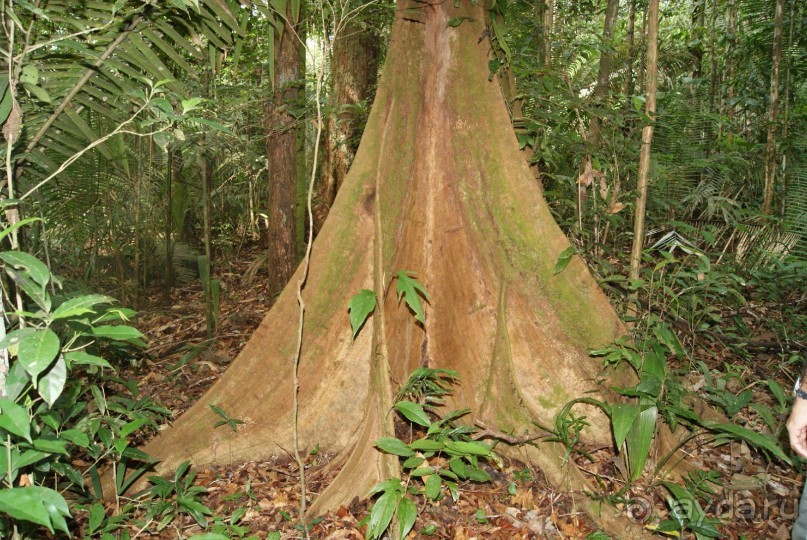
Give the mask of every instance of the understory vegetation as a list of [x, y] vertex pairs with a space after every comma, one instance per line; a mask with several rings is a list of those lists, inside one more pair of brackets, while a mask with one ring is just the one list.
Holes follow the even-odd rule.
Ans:
[[[464, 378], [434, 358], [399, 382], [385, 417], [395, 434], [373, 441], [401, 473], [373, 487], [364, 499], [319, 516], [305, 513], [329, 475], [332, 456], [317, 447], [282, 449], [287, 460], [197, 468], [188, 460], [169, 477], [153, 475], [154, 458], [139, 449], [214, 383], [271, 306], [302, 260], [305, 264], [358, 147], [396, 15], [418, 25], [418, 12], [404, 1], [302, 0], [39, 1], [2, 0], [0, 245], [0, 538], [186, 538], [196, 540], [315, 538], [610, 538], [576, 507], [579, 497], [622, 517], [643, 534], [684, 538], [771, 538], [790, 528], [801, 489], [802, 463], [788, 447], [785, 424], [792, 402], [791, 390], [807, 358], [807, 4], [795, 0], [582, 0], [488, 1], [483, 42], [489, 50], [489, 83], [501, 86], [522, 155], [571, 246], [553, 264], [557, 276], [580, 256], [623, 320], [622, 337], [588, 353], [601, 374], [601, 395], [571, 396], [549, 425], [535, 421], [527, 434], [478, 421], [473, 410], [445, 406]], [[344, 309], [344, 333], [357, 341], [374, 332], [371, 316], [383, 304], [376, 292], [396, 282], [397, 306], [422, 326], [434, 302], [419, 273], [397, 267], [376, 290], [360, 289]], [[560, 444], [563, 464], [581, 470], [591, 489], [572, 493], [550, 486], [523, 449]], [[213, 404], [210, 437], [243, 429], [244, 420]], [[592, 424], [609, 422], [612, 440], [602, 445], [590, 436]], [[627, 376], [627, 387], [604, 383], [612, 372]], [[449, 19], [446, 28], [461, 29], [468, 19]]]

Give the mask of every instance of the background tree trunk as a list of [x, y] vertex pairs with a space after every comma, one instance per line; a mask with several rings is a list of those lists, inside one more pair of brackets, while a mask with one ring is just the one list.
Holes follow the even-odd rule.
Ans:
[[777, 0], [775, 10], [773, 57], [770, 88], [770, 100], [765, 161], [765, 168], [763, 201], [761, 209], [762, 213], [771, 214], [775, 191], [776, 177], [776, 138], [778, 111], [780, 76], [780, 69], [782, 54], [782, 35], [784, 4], [785, 0]]
[[332, 82], [330, 97], [331, 112], [327, 124], [327, 142], [321, 172], [321, 181], [318, 194], [319, 206], [315, 215], [315, 230], [319, 231], [338, 191], [343, 183], [355, 155], [366, 118], [364, 112], [356, 105], [370, 100], [377, 80], [381, 45], [381, 37], [353, 17], [339, 29], [334, 41], [331, 66]]
[[[462, 379], [446, 406], [470, 408], [478, 419], [505, 432], [520, 434], [534, 430], [532, 420], [548, 423], [571, 398], [599, 389], [600, 363], [588, 357], [588, 349], [604, 345], [625, 332], [622, 324], [583, 262], [576, 257], [562, 273], [554, 274], [555, 261], [570, 244], [554, 220], [522, 156], [497, 82], [488, 82], [488, 43], [478, 40], [484, 31], [484, 6], [467, 1], [432, 4], [404, 0], [400, 4], [382, 79], [358, 154], [314, 247], [304, 297], [307, 308], [299, 370], [299, 429], [302, 448], [317, 446], [336, 455], [330, 465], [341, 471], [313, 504], [312, 513], [340, 506], [397, 471], [397, 459], [376, 451], [373, 441], [391, 433], [391, 395], [417, 366], [457, 369]], [[144, 450], [163, 461], [157, 469], [164, 471], [189, 458], [197, 464], [269, 457], [291, 447], [290, 406], [292, 361], [296, 345], [296, 286], [287, 286], [247, 345], [212, 389]], [[540, 466], [551, 482], [573, 490], [592, 489], [571, 461], [562, 468], [564, 449], [557, 442], [517, 448], [522, 457]], [[398, 301], [391, 281], [398, 270], [412, 270], [432, 296], [422, 326]], [[361, 289], [375, 289], [379, 304], [369, 322], [353, 342], [346, 307], [351, 297]], [[634, 538], [646, 537], [641, 528], [595, 511], [592, 503], [580, 501], [605, 531]], [[208, 405], [214, 404], [245, 423], [237, 432], [212, 429], [217, 418]], [[588, 408], [591, 427], [586, 436], [603, 442], [611, 439], [607, 418]], [[466, 17], [457, 28], [447, 24], [454, 17]], [[407, 21], [415, 11], [422, 23]], [[607, 384], [625, 384], [627, 380], [608, 380]]]
[[647, 59], [646, 78], [647, 82], [646, 93], [645, 113], [650, 119], [642, 131], [642, 143], [638, 173], [637, 188], [638, 192], [635, 204], [633, 236], [629, 274], [631, 279], [638, 279], [644, 242], [645, 226], [645, 215], [650, 167], [651, 147], [653, 135], [656, 108], [658, 47], [658, 30], [659, 0], [649, 0], [648, 10], [647, 51]]
[[267, 119], [267, 149], [269, 188], [268, 209], [268, 283], [270, 296], [279, 293], [287, 283], [293, 273], [298, 261], [296, 246], [297, 237], [296, 228], [297, 169], [297, 137], [294, 118], [289, 112], [299, 94], [298, 84], [301, 78], [299, 57], [301, 46], [294, 28], [289, 23], [289, 11], [280, 39], [275, 38], [275, 70], [274, 93], [268, 104]]
[[598, 69], [597, 83], [592, 94], [592, 103], [595, 109], [594, 115], [592, 115], [586, 139], [588, 152], [595, 152], [599, 145], [601, 133], [601, 123], [600, 116], [602, 112], [601, 108], [609, 90], [611, 70], [614, 53], [614, 34], [619, 8], [619, 0], [608, 0], [607, 3], [600, 49], [600, 57]]
[[552, 38], [554, 15], [554, 0], [536, 0], [534, 10], [534, 18], [535, 22], [538, 60], [538, 64], [547, 70], [551, 68], [552, 60], [551, 56], [552, 50]]

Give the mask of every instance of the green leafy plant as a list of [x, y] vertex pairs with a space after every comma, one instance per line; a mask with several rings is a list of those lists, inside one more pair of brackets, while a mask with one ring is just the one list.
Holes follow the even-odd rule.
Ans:
[[449, 370], [420, 368], [414, 371], [398, 395], [418, 398], [422, 403], [401, 399], [395, 403], [396, 412], [415, 430], [426, 433], [408, 443], [398, 438], [391, 437], [378, 439], [375, 444], [379, 450], [399, 457], [407, 480], [394, 478], [378, 484], [370, 494], [382, 494], [374, 505], [368, 522], [367, 537], [371, 539], [379, 538], [390, 525], [394, 516], [398, 516], [398, 531], [402, 539], [413, 527], [417, 514], [415, 504], [408, 495], [421, 495], [432, 501], [438, 501], [448, 494], [456, 501], [460, 495], [459, 481], [489, 482], [492, 477], [480, 466], [484, 463], [501, 465], [499, 458], [488, 444], [472, 439], [475, 428], [457, 424], [457, 420], [470, 412], [466, 409], [452, 411], [441, 418], [434, 409], [449, 391], [446, 383], [457, 381], [457, 374]]
[[199, 495], [206, 492], [206, 488], [194, 485], [195, 475], [190, 468], [190, 464], [187, 460], [179, 466], [172, 480], [166, 479], [159, 476], [150, 476], [149, 480], [153, 485], [147, 492], [144, 505], [146, 510], [144, 529], [154, 522], [156, 531], [160, 531], [175, 519], [178, 514], [188, 514], [201, 527], [206, 528], [208, 524], [208, 516], [212, 515], [212, 510], [199, 501]]
[[[425, 316], [421, 299], [429, 300], [429, 295], [425, 289], [414, 277], [415, 273], [407, 271], [399, 271], [394, 274], [398, 301], [403, 297], [407, 305], [412, 311], [417, 321], [423, 324], [425, 323]], [[363, 289], [352, 297], [348, 304], [349, 316], [352, 329], [352, 338], [355, 339], [370, 314], [376, 309], [377, 301], [375, 292], [367, 289]]]
[[[105, 295], [91, 294], [64, 299], [51, 295], [51, 283], [58, 283], [45, 264], [29, 254], [18, 251], [0, 251], [0, 265], [15, 287], [19, 299], [9, 318], [15, 326], [0, 342], [10, 361], [4, 384], [5, 397], [0, 398], [0, 446], [0, 511], [6, 516], [0, 519], [0, 534], [27, 535], [39, 526], [69, 534], [66, 521], [71, 515], [63, 494], [67, 489], [83, 494], [86, 477], [100, 493], [100, 480], [96, 468], [102, 461], [112, 460], [117, 490], [125, 489], [150, 463], [149, 457], [129, 445], [129, 436], [148, 425], [157, 427], [154, 419], [168, 415], [168, 411], [156, 405], [149, 399], [130, 399], [124, 396], [107, 396], [104, 387], [112, 366], [101, 354], [143, 346], [142, 333], [125, 324], [134, 313], [129, 310], [110, 306], [115, 300]], [[77, 451], [90, 457], [91, 466], [83, 471], [76, 470], [66, 458]], [[126, 475], [126, 468], [137, 462], [142, 463], [136, 475]], [[96, 508], [92, 523], [99, 529]]]
[[224, 410], [213, 404], [208, 405], [214, 413], [223, 419], [218, 421], [214, 424], [214, 429], [219, 427], [223, 425], [228, 425], [233, 432], [237, 432], [238, 426], [245, 423], [243, 420], [230, 418], [225, 412]]

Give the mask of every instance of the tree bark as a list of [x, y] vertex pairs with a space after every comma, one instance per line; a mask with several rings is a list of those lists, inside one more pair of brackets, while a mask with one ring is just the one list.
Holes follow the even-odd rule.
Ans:
[[635, 35], [635, 26], [636, 0], [630, 0], [627, 31], [627, 43], [628, 43], [626, 64], [627, 62], [626, 73], [623, 88], [623, 94], [625, 95], [628, 109], [632, 106], [632, 96], [634, 89], [634, 75]]
[[693, 61], [691, 75], [693, 79], [700, 79], [702, 75], [702, 65], [704, 52], [703, 43], [703, 34], [705, 15], [705, 8], [706, 0], [693, 0], [691, 20], [692, 41], [689, 47], [689, 51]]
[[327, 139], [318, 194], [318, 207], [315, 216], [315, 230], [319, 231], [338, 191], [344, 181], [356, 152], [366, 118], [365, 114], [357, 107], [361, 102], [370, 101], [377, 79], [381, 45], [381, 37], [354, 18], [348, 21], [339, 28], [334, 41], [331, 66], [332, 74], [332, 84], [329, 102], [331, 110], [327, 125]]
[[729, 137], [732, 137], [734, 132], [733, 123], [735, 108], [734, 97], [735, 99], [735, 88], [734, 83], [736, 67], [736, 50], [738, 27], [738, 23], [737, 0], [728, 0], [726, 11], [726, 59], [728, 66], [728, 74], [727, 72], [728, 83], [726, 113], [729, 128]]
[[[555, 260], [570, 245], [552, 216], [521, 154], [498, 84], [488, 81], [488, 44], [478, 39], [484, 32], [484, 6], [468, 1], [429, 4], [413, 0], [401, 0], [383, 75], [356, 159], [314, 244], [304, 297], [307, 308], [299, 370], [299, 434], [302, 448], [318, 446], [336, 455], [329, 465], [341, 471], [313, 503], [312, 514], [364, 497], [375, 483], [396, 473], [398, 460], [375, 450], [373, 442], [391, 431], [391, 397], [416, 366], [456, 369], [462, 378], [446, 407], [467, 407], [489, 427], [518, 436], [533, 430], [532, 420], [549, 424], [570, 399], [599, 389], [600, 364], [586, 352], [624, 334], [624, 327], [582, 261], [576, 257], [562, 273], [554, 274]], [[270, 457], [292, 447], [289, 403], [297, 330], [296, 286], [287, 286], [249, 342], [214, 387], [144, 450], [162, 460], [157, 470], [165, 472], [187, 458], [198, 464]], [[557, 442], [518, 448], [517, 453], [541, 467], [551, 482], [573, 490], [592, 489], [571, 460], [561, 467], [564, 450]], [[417, 323], [397, 297], [391, 279], [396, 270], [412, 270], [431, 295], [424, 324]], [[353, 342], [346, 306], [359, 289], [375, 289], [379, 301], [372, 318]], [[605, 531], [619, 537], [646, 538], [642, 528], [596, 510], [593, 502], [580, 501]], [[611, 439], [607, 418], [587, 408], [592, 427], [585, 436], [603, 442]], [[237, 431], [212, 429], [217, 418], [208, 405], [213, 404], [246, 423]], [[447, 23], [456, 17], [465, 17], [458, 27]], [[624, 384], [628, 379], [612, 379], [605, 384]]]
[[659, 0], [649, 0], [648, 11], [647, 45], [646, 92], [645, 113], [649, 118], [642, 131], [642, 144], [638, 171], [637, 194], [635, 206], [633, 236], [629, 275], [632, 280], [638, 279], [641, 266], [641, 257], [644, 245], [645, 217], [650, 165], [651, 149], [656, 109], [658, 44], [658, 32]]
[[267, 149], [269, 188], [268, 205], [268, 292], [273, 296], [281, 291], [291, 278], [298, 261], [296, 245], [297, 237], [296, 228], [297, 166], [295, 118], [288, 112], [299, 96], [298, 84], [301, 77], [299, 60], [301, 45], [287, 15], [279, 40], [275, 37], [275, 75], [273, 96], [267, 106]]
[[773, 57], [770, 88], [770, 100], [765, 161], [764, 191], [761, 212], [765, 214], [771, 214], [775, 192], [776, 176], [776, 132], [778, 111], [781, 57], [782, 57], [782, 35], [784, 4], [785, 0], [777, 0], [775, 10]]
[[601, 45], [597, 81], [592, 96], [592, 104], [596, 110], [590, 121], [586, 140], [588, 152], [594, 152], [599, 145], [601, 134], [600, 110], [607, 95], [610, 85], [610, 79], [614, 50], [613, 38], [619, 9], [619, 0], [608, 0], [607, 3]]
[[536, 30], [536, 36], [538, 60], [538, 65], [547, 70], [551, 68], [552, 60], [551, 56], [552, 48], [552, 37], [554, 17], [554, 0], [536, 0], [534, 10], [534, 18]]

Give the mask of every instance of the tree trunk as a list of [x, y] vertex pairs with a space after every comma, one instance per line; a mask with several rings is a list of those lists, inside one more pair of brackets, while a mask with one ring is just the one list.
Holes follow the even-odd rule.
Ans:
[[357, 105], [370, 99], [377, 80], [381, 45], [381, 37], [353, 17], [339, 28], [334, 41], [331, 67], [332, 79], [330, 98], [331, 113], [327, 125], [327, 138], [319, 188], [315, 230], [319, 231], [339, 189], [343, 183], [355, 155], [366, 118]]
[[644, 242], [645, 226], [645, 212], [649, 177], [651, 150], [656, 109], [658, 44], [658, 32], [659, 0], [650, 0], [648, 5], [647, 54], [646, 81], [647, 81], [646, 93], [645, 114], [652, 120], [642, 129], [642, 144], [639, 163], [637, 188], [638, 192], [635, 205], [633, 236], [630, 264], [630, 278], [634, 280], [639, 278], [639, 273]]
[[782, 53], [782, 35], [784, 4], [785, 0], [777, 0], [775, 10], [774, 40], [773, 49], [773, 61], [770, 88], [770, 102], [765, 159], [765, 168], [763, 202], [761, 212], [765, 214], [771, 213], [775, 191], [776, 161], [776, 127], [778, 110], [780, 75], [780, 68]]
[[700, 79], [702, 75], [702, 67], [704, 51], [703, 44], [703, 36], [706, 0], [693, 0], [691, 20], [692, 40], [689, 47], [689, 51], [693, 61], [691, 75], [693, 79]]
[[536, 30], [536, 36], [538, 59], [538, 65], [546, 70], [550, 70], [552, 61], [551, 55], [552, 49], [552, 38], [554, 15], [554, 0], [536, 0], [534, 10], [534, 18]]
[[636, 0], [630, 0], [627, 31], [627, 44], [628, 42], [626, 64], [627, 62], [626, 73], [623, 88], [623, 93], [626, 97], [626, 103], [629, 110], [632, 105], [632, 96], [634, 89], [634, 67], [635, 45], [635, 24]]
[[738, 23], [737, 0], [728, 0], [726, 11], [726, 61], [728, 65], [727, 75], [728, 83], [726, 113], [729, 128], [729, 137], [732, 137], [734, 132], [733, 123], [735, 108], [734, 97], [735, 99], [735, 90], [736, 50], [738, 27]]
[[267, 153], [269, 176], [268, 227], [269, 251], [268, 256], [269, 294], [274, 295], [280, 292], [291, 277], [298, 262], [296, 246], [296, 224], [297, 164], [295, 119], [287, 110], [299, 96], [298, 84], [301, 77], [299, 57], [301, 45], [287, 16], [280, 40], [275, 39], [275, 68], [274, 97], [268, 102], [267, 126], [269, 133], [267, 140]]
[[619, 0], [608, 0], [606, 10], [601, 43], [597, 82], [592, 95], [592, 103], [596, 110], [590, 121], [586, 140], [588, 152], [594, 152], [599, 145], [601, 133], [601, 122], [600, 118], [601, 108], [609, 90], [611, 69], [614, 53], [614, 45], [613, 40], [619, 7]]
[[173, 251], [172, 245], [173, 223], [173, 189], [174, 159], [175, 149], [169, 146], [167, 153], [167, 159], [165, 175], [166, 180], [165, 217], [164, 229], [165, 243], [165, 272], [164, 299], [169, 302], [174, 282]]
[[[488, 43], [478, 40], [484, 32], [484, 6], [468, 1], [430, 4], [401, 0], [381, 83], [355, 161], [314, 246], [304, 297], [307, 308], [299, 370], [299, 435], [302, 448], [318, 446], [337, 455], [328, 466], [341, 468], [333, 482], [318, 495], [311, 512], [321, 512], [365, 495], [376, 482], [397, 473], [397, 459], [376, 451], [372, 442], [391, 433], [391, 395], [416, 367], [425, 366], [458, 370], [462, 379], [446, 406], [470, 408], [477, 418], [507, 433], [534, 431], [533, 420], [549, 424], [567, 401], [597, 388], [600, 364], [586, 352], [624, 334], [624, 327], [582, 261], [576, 257], [562, 273], [554, 274], [555, 261], [570, 244], [555, 222], [521, 154], [498, 84], [488, 81]], [[162, 461], [157, 470], [165, 472], [187, 458], [198, 464], [270, 457], [292, 447], [289, 403], [297, 330], [296, 285], [287, 286], [247, 345], [218, 382], [193, 407], [144, 449]], [[592, 489], [571, 461], [561, 467], [564, 449], [556, 442], [518, 448], [521, 456], [541, 467], [549, 480], [572, 490]], [[431, 296], [422, 325], [399, 303], [390, 277], [398, 270], [414, 271]], [[375, 289], [379, 302], [373, 317], [353, 342], [346, 307], [360, 289]], [[642, 528], [595, 510], [595, 503], [580, 501], [608, 533], [644, 539]], [[585, 436], [603, 443], [612, 440], [607, 419], [590, 408], [591, 429]], [[217, 418], [208, 405], [213, 404], [246, 423], [236, 431], [212, 428]], [[459, 27], [447, 22], [463, 16]]]

